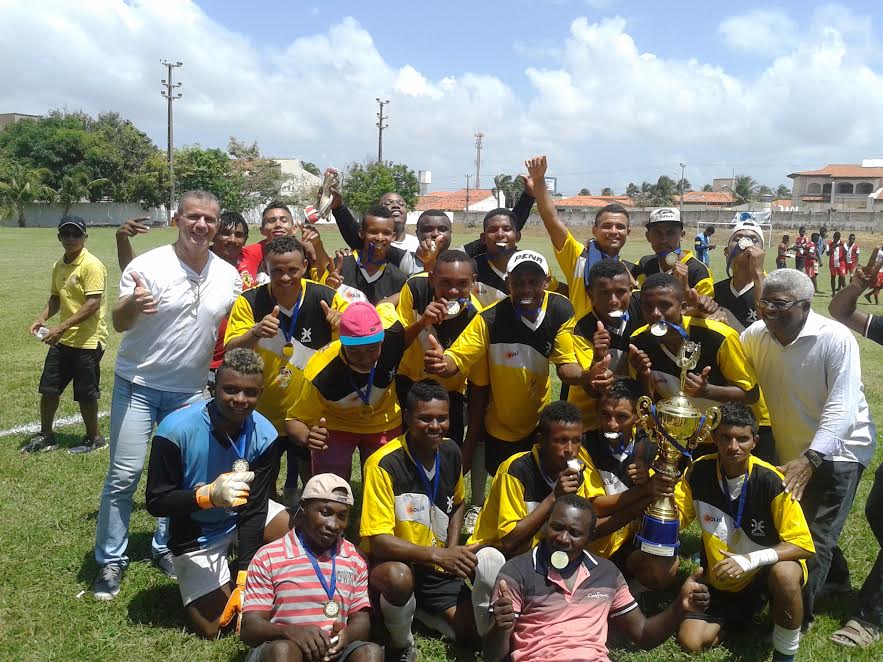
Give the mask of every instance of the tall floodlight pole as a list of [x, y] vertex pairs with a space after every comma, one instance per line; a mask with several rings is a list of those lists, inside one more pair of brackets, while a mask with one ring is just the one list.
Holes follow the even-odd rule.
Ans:
[[388, 124], [384, 124], [385, 119], [386, 120], [390, 118], [382, 113], [385, 105], [389, 104], [389, 99], [381, 100], [379, 97], [375, 99], [379, 105], [379, 112], [377, 113], [378, 121], [376, 125], [378, 128], [378, 154], [377, 159], [378, 163], [383, 163], [382, 152], [382, 140], [383, 130], [388, 127]]
[[173, 83], [173, 69], [183, 66], [181, 61], [172, 62], [161, 60], [161, 64], [167, 68], [167, 78], [161, 81], [165, 88], [161, 93], [163, 97], [167, 99], [167, 122], [168, 126], [167, 147], [167, 157], [169, 169], [170, 184], [169, 205], [168, 211], [170, 222], [176, 208], [174, 204], [175, 198], [174, 158], [173, 119], [173, 102], [177, 99], [182, 98], [182, 94], [175, 91], [181, 87], [181, 82]]
[[684, 185], [685, 177], [685, 173], [686, 163], [680, 163], [681, 170], [682, 170], [680, 182], [680, 191], [679, 210], [682, 215], [683, 212]]
[[476, 158], [475, 163], [476, 167], [475, 178], [475, 188], [480, 190], [480, 174], [481, 158], [482, 142], [484, 134], [480, 132], [473, 135], [476, 139], [475, 145], [476, 149]]

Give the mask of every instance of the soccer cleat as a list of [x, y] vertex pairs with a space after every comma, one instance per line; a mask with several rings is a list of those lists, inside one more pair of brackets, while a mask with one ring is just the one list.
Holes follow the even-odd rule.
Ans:
[[97, 600], [108, 601], [113, 600], [119, 592], [122, 577], [124, 569], [121, 563], [111, 563], [104, 566], [100, 567], [92, 586], [92, 591], [93, 595]]
[[416, 662], [419, 658], [418, 648], [413, 644], [403, 649], [386, 647], [385, 652], [385, 662]]
[[82, 445], [75, 446], [68, 449], [69, 454], [76, 455], [89, 453], [96, 450], [100, 450], [108, 448], [107, 442], [103, 436], [100, 435], [91, 439], [87, 436], [84, 436]]
[[41, 432], [36, 434], [29, 438], [28, 443], [20, 450], [24, 453], [31, 454], [46, 452], [54, 450], [58, 447], [54, 433], [45, 434]]
[[173, 560], [173, 554], [169, 551], [161, 555], [153, 557], [152, 562], [151, 560], [152, 565], [158, 568], [170, 578], [174, 580], [177, 580], [176, 572]]

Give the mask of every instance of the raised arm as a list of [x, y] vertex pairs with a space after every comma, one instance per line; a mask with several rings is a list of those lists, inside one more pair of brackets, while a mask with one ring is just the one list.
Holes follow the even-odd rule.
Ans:
[[864, 290], [876, 282], [877, 275], [883, 263], [878, 263], [877, 258], [880, 248], [873, 249], [869, 262], [864, 268], [857, 267], [849, 285], [839, 290], [833, 297], [828, 309], [833, 318], [845, 325], [852, 330], [864, 335], [870, 318], [868, 314], [857, 311], [856, 306], [858, 298]]
[[562, 250], [568, 237], [569, 232], [558, 216], [552, 198], [545, 185], [545, 176], [547, 168], [547, 161], [545, 156], [539, 156], [529, 159], [525, 162], [530, 178], [534, 180], [537, 206], [543, 223], [556, 251]]

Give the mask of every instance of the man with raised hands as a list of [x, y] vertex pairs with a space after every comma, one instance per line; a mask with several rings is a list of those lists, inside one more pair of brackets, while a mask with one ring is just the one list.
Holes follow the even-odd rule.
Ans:
[[[166, 417], [158, 427], [152, 443], [147, 481], [146, 499], [148, 511], [156, 517], [169, 517], [170, 547], [179, 588], [189, 624], [199, 636], [215, 638], [220, 628], [230, 623], [238, 606], [246, 568], [253, 555], [263, 543], [281, 537], [289, 529], [289, 515], [281, 505], [269, 500], [279, 463], [281, 449], [274, 426], [254, 409], [263, 389], [263, 367], [261, 358], [251, 349], [235, 349], [228, 352], [216, 375], [212, 400], [199, 402], [182, 408]], [[238, 566], [240, 570], [235, 586], [231, 585], [227, 558], [234, 540], [238, 540]]]
[[[208, 250], [218, 229], [220, 208], [214, 195], [204, 191], [193, 191], [182, 194], [175, 216], [179, 233], [175, 243], [154, 249], [134, 258], [121, 275], [119, 298], [111, 311], [115, 330], [124, 333], [117, 356], [110, 419], [110, 463], [102, 492], [96, 530], [95, 556], [99, 569], [91, 590], [98, 600], [112, 600], [119, 592], [122, 575], [128, 563], [126, 552], [133, 499], [143, 468], [153, 427], [175, 409], [201, 399], [220, 324], [241, 292], [242, 283], [237, 269]], [[166, 573], [174, 576], [174, 568], [166, 542], [165, 523], [161, 520], [152, 544], [155, 563]]]

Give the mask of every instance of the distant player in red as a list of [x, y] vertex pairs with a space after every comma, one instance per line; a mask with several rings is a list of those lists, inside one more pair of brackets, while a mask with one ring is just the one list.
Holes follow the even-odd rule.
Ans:
[[811, 279], [814, 286], [815, 292], [818, 292], [817, 279], [817, 274], [818, 252], [815, 243], [819, 236], [817, 232], [812, 234], [809, 242], [803, 244], [804, 252], [804, 268], [805, 272]]
[[828, 242], [829, 266], [831, 277], [831, 284], [832, 296], [841, 288], [845, 286], [845, 277], [847, 269], [846, 264], [846, 249], [841, 239], [841, 235], [839, 231], [834, 231], [831, 242]]
[[856, 238], [855, 234], [850, 234], [848, 237], [847, 243], [844, 248], [845, 254], [844, 256], [847, 272], [851, 275], [854, 271], [859, 261], [860, 251], [860, 247], [856, 242]]
[[788, 251], [790, 247], [790, 238], [787, 234], [782, 237], [781, 243], [778, 246], [776, 262], [776, 269], [786, 268], [787, 266]]

